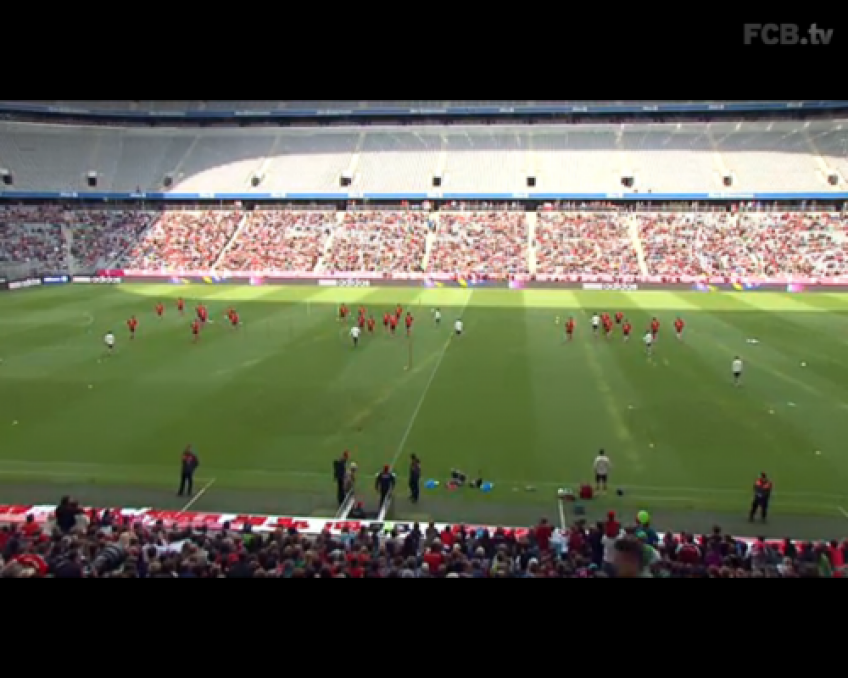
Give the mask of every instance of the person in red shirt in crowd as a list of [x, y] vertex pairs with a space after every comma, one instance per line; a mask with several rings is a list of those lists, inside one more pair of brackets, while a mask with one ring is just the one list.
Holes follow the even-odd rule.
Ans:
[[376, 322], [373, 316], [370, 316], [367, 322], [368, 330], [369, 334], [373, 335], [375, 333], [376, 323]]
[[696, 565], [700, 563], [702, 555], [700, 547], [696, 544], [695, 539], [692, 534], [684, 534], [677, 553], [677, 561], [686, 565]]
[[613, 539], [617, 538], [621, 532], [622, 528], [621, 523], [617, 521], [617, 515], [615, 511], [609, 512], [607, 520], [604, 524], [604, 532], [608, 538]]
[[411, 336], [412, 331], [414, 323], [414, 318], [411, 313], [407, 313], [405, 322], [406, 324], [407, 337]]
[[451, 549], [455, 543], [456, 539], [451, 526], [447, 526], [440, 536], [440, 540], [442, 545], [445, 549]]
[[160, 302], [156, 305], [155, 309], [156, 313], [159, 318], [162, 318], [164, 315], [165, 309], [164, 305]]
[[28, 515], [24, 524], [21, 529], [22, 534], [28, 538], [32, 538], [41, 532], [41, 527], [37, 524], [33, 515]]
[[547, 520], [543, 519], [535, 530], [535, 538], [540, 550], [547, 553], [550, 549], [550, 544], [553, 533], [553, 529]]
[[441, 542], [438, 540], [433, 543], [428, 552], [422, 557], [422, 562], [428, 565], [431, 574], [435, 575], [439, 572], [439, 568], [444, 564], [444, 556]]
[[575, 322], [573, 317], [570, 317], [567, 321], [565, 327], [565, 331], [567, 339], [569, 342], [573, 341], [575, 328]]
[[629, 320], [625, 320], [623, 327], [623, 334], [625, 343], [629, 342], [629, 340], [632, 334], [633, 327]]
[[136, 332], [138, 326], [138, 322], [135, 316], [132, 316], [127, 322], [127, 326], [130, 333], [130, 339], [134, 340]]
[[677, 318], [675, 322], [675, 328], [677, 335], [678, 340], [682, 341], [685, 328], [685, 323], [681, 318]]
[[201, 329], [201, 324], [199, 320], [194, 320], [191, 325], [191, 329], [193, 337], [193, 342], [195, 343], [199, 342]]
[[184, 315], [185, 309], [185, 302], [184, 300], [181, 296], [177, 301], [177, 309], [181, 316]]

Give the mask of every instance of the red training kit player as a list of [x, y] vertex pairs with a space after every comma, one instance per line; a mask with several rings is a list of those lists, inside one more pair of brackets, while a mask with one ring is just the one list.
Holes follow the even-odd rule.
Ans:
[[656, 338], [660, 330], [660, 322], [655, 318], [654, 318], [651, 323], [651, 332], [653, 335], [656, 340]]
[[678, 318], [675, 323], [675, 328], [677, 333], [678, 339], [682, 339], [683, 333], [685, 328], [685, 324], [682, 319]]
[[391, 333], [394, 334], [396, 333], [398, 322], [398, 317], [393, 315], [390, 319], [390, 325]]
[[132, 339], [134, 339], [136, 330], [138, 325], [137, 319], [133, 316], [127, 321], [127, 325]]
[[622, 312], [618, 312], [615, 317], [616, 323], [616, 324], [621, 325], [624, 319], [624, 315]]
[[347, 320], [349, 313], [349, 309], [345, 306], [347, 305], [342, 305], [340, 308], [339, 313], [339, 317], [341, 321]]
[[398, 320], [399, 321], [403, 316], [403, 310], [402, 306], [398, 305], [396, 312], [396, 316]]
[[606, 337], [609, 338], [613, 330], [613, 324], [611, 319], [607, 316], [604, 322], [604, 329]]
[[366, 324], [366, 319], [364, 315], [360, 315], [359, 319], [358, 320], [358, 325], [360, 329], [364, 331]]
[[569, 318], [566, 324], [565, 329], [567, 336], [569, 341], [572, 341], [575, 329], [575, 323], [573, 318]]
[[194, 342], [197, 342], [199, 339], [201, 328], [201, 324], [199, 320], [196, 320], [192, 322], [191, 328]]
[[185, 303], [183, 299], [179, 298], [177, 301], [177, 307], [178, 311], [181, 315], [184, 314], [185, 308]]
[[373, 316], [368, 319], [367, 323], [368, 327], [368, 331], [370, 334], [374, 334], [376, 325], [376, 322]]
[[163, 304], [159, 302], [156, 306], [156, 312], [159, 317], [162, 317], [164, 314], [165, 308]]
[[389, 329], [391, 316], [388, 312], [384, 314], [383, 323], [384, 321], [384, 327], [387, 331]]
[[231, 310], [229, 317], [231, 323], [233, 327], [238, 327], [240, 323], [240, 319], [238, 314], [236, 310]]
[[410, 336], [413, 326], [414, 322], [414, 318], [411, 314], [407, 312], [406, 321], [407, 336]]
[[632, 332], [632, 326], [629, 321], [625, 321], [623, 328], [623, 332], [625, 341], [628, 341], [630, 336]]

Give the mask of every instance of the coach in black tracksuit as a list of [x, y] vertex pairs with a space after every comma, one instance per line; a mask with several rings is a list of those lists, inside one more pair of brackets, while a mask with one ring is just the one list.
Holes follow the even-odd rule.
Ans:
[[346, 487], [347, 465], [349, 458], [349, 453], [345, 452], [343, 456], [333, 462], [333, 469], [334, 479], [337, 485], [337, 498], [339, 506], [343, 505], [346, 499]]
[[412, 455], [410, 468], [409, 479], [410, 499], [413, 503], [418, 504], [420, 498], [421, 478], [421, 464], [420, 460], [416, 455]]
[[190, 446], [182, 455], [181, 470], [181, 481], [178, 496], [182, 497], [187, 493], [190, 497], [193, 493], [194, 476], [200, 465], [199, 459]]
[[396, 482], [396, 477], [391, 471], [390, 467], [386, 466], [381, 474], [377, 476], [375, 484], [375, 489], [379, 492], [381, 497], [380, 502], [380, 509], [382, 509], [395, 486]]

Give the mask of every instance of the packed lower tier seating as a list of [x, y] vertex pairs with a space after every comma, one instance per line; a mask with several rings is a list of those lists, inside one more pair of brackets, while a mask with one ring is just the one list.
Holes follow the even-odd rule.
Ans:
[[848, 275], [848, 216], [828, 213], [764, 213], [756, 212], [690, 213], [568, 212], [452, 211], [437, 213], [409, 211], [331, 211], [259, 210], [161, 211], [75, 210], [52, 206], [0, 207], [0, 272], [16, 268], [42, 272], [83, 272], [102, 267], [176, 272], [185, 271], [256, 272], [397, 275], [422, 273], [499, 280], [529, 275], [558, 276], [586, 275], [631, 276], [803, 277], [828, 278]]
[[536, 527], [517, 532], [501, 529], [484, 530], [416, 525], [410, 534], [378, 534], [351, 526], [341, 534], [303, 535], [294, 529], [267, 534], [235, 530], [225, 523], [220, 530], [183, 528], [163, 523], [147, 524], [106, 512], [84, 511], [71, 499], [57, 509], [55, 518], [40, 524], [30, 515], [19, 525], [0, 525], [0, 578], [351, 578], [473, 578], [845, 578], [848, 541], [815, 542], [739, 540], [717, 527], [709, 535], [657, 533], [661, 526], [632, 523], [613, 514], [598, 524], [579, 522], [558, 530], [543, 519]]

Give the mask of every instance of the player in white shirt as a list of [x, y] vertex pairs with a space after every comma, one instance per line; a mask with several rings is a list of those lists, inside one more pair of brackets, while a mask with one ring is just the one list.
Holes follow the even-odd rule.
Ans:
[[646, 347], [647, 352], [649, 356], [653, 355], [654, 336], [651, 332], [647, 332], [644, 338], [644, 342]]
[[593, 332], [597, 335], [599, 331], [601, 322], [600, 316], [596, 313], [592, 318], [592, 322]]
[[442, 321], [442, 314], [440, 310], [441, 309], [436, 309], [434, 313], [434, 318], [436, 326], [440, 326]]
[[113, 332], [109, 331], [104, 337], [104, 343], [107, 348], [107, 351], [111, 354], [114, 350], [116, 342], [116, 339]]
[[612, 463], [606, 454], [605, 450], [601, 450], [594, 463], [594, 468], [596, 479], [596, 492], [606, 492], [608, 484], [609, 474], [612, 467]]
[[464, 331], [464, 324], [462, 320], [457, 320], [455, 324], [455, 330], [456, 336], [462, 336]]
[[742, 379], [744, 368], [744, 363], [740, 357], [736, 357], [732, 364], [732, 368], [734, 379], [734, 383], [736, 387], [742, 386]]
[[359, 342], [361, 335], [361, 331], [358, 326], [354, 326], [350, 331], [350, 335], [353, 341], [354, 348], [358, 347]]

